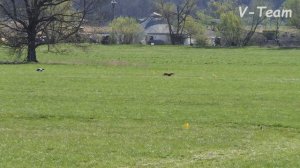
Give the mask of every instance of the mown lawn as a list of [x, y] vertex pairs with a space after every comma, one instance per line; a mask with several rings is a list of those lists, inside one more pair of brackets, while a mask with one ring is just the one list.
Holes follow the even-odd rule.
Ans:
[[[105, 46], [91, 45], [83, 47], [65, 46], [59, 47], [60, 53], [48, 52], [46, 48], [40, 48], [38, 52], [40, 64], [0, 64], [0, 167], [29, 167], [151, 167], [231, 167], [300, 167], [300, 52], [296, 49], [285, 50], [261, 48], [227, 49], [202, 49], [186, 47], [158, 46]], [[1, 48], [0, 59], [4, 62], [13, 60]], [[165, 72], [174, 72], [175, 76], [169, 77], [161, 76]], [[34, 71], [40, 67], [47, 69], [41, 73]], [[190, 128], [183, 128], [184, 123], [190, 123]]]

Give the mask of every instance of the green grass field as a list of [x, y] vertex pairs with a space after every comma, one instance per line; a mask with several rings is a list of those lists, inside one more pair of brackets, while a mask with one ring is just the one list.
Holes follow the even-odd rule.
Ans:
[[[283, 167], [300, 167], [300, 52], [296, 49], [285, 50], [260, 48], [228, 49], [204, 49], [185, 47], [159, 46], [105, 46], [91, 45], [83, 48], [71, 46], [63, 46], [59, 49], [64, 53], [47, 52], [46, 48], [40, 48], [38, 53], [40, 64], [0, 64], [0, 167], [25, 168], [40, 167], [151, 167], [229, 167]], [[0, 58], [3, 62], [13, 60], [1, 49]], [[176, 76], [168, 77], [161, 76], [165, 72], [174, 72]], [[34, 71], [40, 67], [47, 69], [41, 73]], [[183, 128], [184, 123], [190, 123], [190, 128]]]

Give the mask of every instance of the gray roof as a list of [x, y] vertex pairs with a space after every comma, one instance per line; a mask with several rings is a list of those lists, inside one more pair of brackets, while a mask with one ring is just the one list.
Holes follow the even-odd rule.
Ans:
[[141, 21], [140, 23], [145, 30], [145, 33], [149, 34], [168, 34], [169, 32], [169, 30], [168, 25], [163, 17], [159, 14], [154, 12], [153, 14], [152, 14], [147, 18], [140, 20]]
[[155, 24], [157, 25], [152, 25], [149, 27], [145, 29], [145, 33], [150, 34], [169, 34], [169, 31], [168, 24]]

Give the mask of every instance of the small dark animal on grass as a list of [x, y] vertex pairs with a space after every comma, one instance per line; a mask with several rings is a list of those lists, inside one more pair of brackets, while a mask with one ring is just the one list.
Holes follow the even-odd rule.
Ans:
[[42, 72], [46, 69], [42, 68], [39, 68], [35, 70], [38, 72]]
[[169, 76], [169, 77], [174, 75], [174, 73], [164, 73], [163, 76]]

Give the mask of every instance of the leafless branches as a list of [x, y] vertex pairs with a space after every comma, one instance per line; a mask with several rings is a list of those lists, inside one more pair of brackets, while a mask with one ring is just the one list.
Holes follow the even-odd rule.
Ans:
[[0, 0], [0, 13], [3, 15], [0, 19], [0, 35], [4, 42], [3, 43], [9, 46], [18, 48], [23, 47], [27, 47], [28, 52], [27, 57], [27, 61], [37, 62], [35, 48], [45, 44], [61, 42], [76, 34], [82, 25], [85, 17], [89, 12], [93, 4], [93, 0], [83, 0], [79, 1], [65, 0]]
[[182, 40], [183, 31], [185, 27], [186, 18], [190, 15], [191, 15], [192, 11], [195, 9], [197, 1], [195, 0], [184, 0], [181, 5], [176, 5], [172, 3], [168, 2], [164, 0], [157, 0], [156, 3], [156, 7], [158, 10], [166, 20], [168, 24], [170, 36], [171, 38], [172, 44], [180, 43]]

